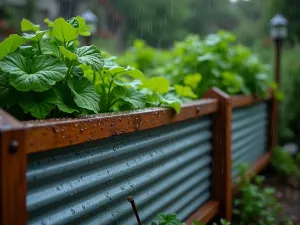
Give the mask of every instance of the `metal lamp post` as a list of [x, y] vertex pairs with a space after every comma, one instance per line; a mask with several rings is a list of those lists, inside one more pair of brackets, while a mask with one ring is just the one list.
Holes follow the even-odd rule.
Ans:
[[[274, 64], [275, 81], [278, 85], [278, 89], [280, 87], [281, 63], [281, 57], [282, 45], [283, 41], [287, 36], [288, 32], [287, 31], [288, 20], [279, 14], [276, 14], [270, 21], [270, 35], [274, 42], [275, 46], [275, 66]], [[272, 146], [276, 146], [278, 142], [278, 134], [279, 112], [279, 101], [277, 101], [273, 96], [272, 106], [271, 108], [273, 112], [272, 113], [271, 123], [273, 128], [272, 130], [271, 139]]]
[[92, 36], [96, 34], [97, 29], [97, 25], [98, 19], [97, 17], [92, 11], [88, 10], [84, 12], [83, 12], [81, 16], [85, 19], [87, 26], [88, 24], [91, 28], [91, 36], [89, 36], [85, 37], [86, 41], [86, 45], [91, 45], [92, 43]]
[[275, 44], [275, 71], [274, 69], [275, 75], [275, 80], [279, 87], [280, 83], [280, 79], [281, 63], [281, 53], [283, 40], [287, 37], [288, 33], [287, 30], [288, 20], [281, 15], [280, 14], [276, 14], [270, 21], [270, 25], [271, 27], [270, 31], [270, 35], [273, 40]]

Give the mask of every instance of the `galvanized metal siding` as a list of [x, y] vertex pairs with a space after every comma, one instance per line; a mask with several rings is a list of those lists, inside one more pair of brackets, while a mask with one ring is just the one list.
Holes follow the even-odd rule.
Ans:
[[70, 147], [29, 155], [27, 177], [28, 184], [27, 205], [30, 225], [76, 224], [93, 224], [110, 225], [114, 224], [127, 225], [132, 225], [136, 223], [130, 204], [126, 200], [126, 196], [133, 195], [139, 208], [140, 215], [144, 223], [148, 225], [158, 212], [175, 212], [179, 214], [180, 218], [185, 219], [211, 197], [211, 150], [211, 117], [206, 117], [201, 119], [194, 119], [158, 128], [147, 130]]
[[237, 167], [240, 163], [245, 163], [250, 165], [256, 160], [260, 158], [266, 152], [267, 132], [268, 115], [267, 108], [267, 102], [233, 110], [232, 119], [232, 176], [236, 177], [238, 172]]

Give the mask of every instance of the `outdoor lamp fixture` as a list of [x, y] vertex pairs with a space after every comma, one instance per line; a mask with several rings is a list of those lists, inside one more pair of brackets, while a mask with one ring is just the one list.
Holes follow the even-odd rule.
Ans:
[[96, 34], [97, 29], [97, 25], [98, 19], [96, 15], [91, 11], [89, 10], [87, 10], [83, 12], [81, 16], [85, 19], [87, 25], [91, 26], [90, 27], [91, 36], [87, 36], [86, 39], [86, 45], [91, 45], [92, 43], [92, 36]]
[[[281, 56], [282, 46], [283, 40], [287, 37], [288, 33], [287, 26], [289, 21], [280, 14], [276, 14], [270, 21], [270, 35], [274, 42], [275, 46], [275, 61], [274, 70], [275, 76], [274, 80], [277, 84], [279, 89], [280, 87], [281, 64]], [[275, 100], [274, 100], [272, 104], [274, 104], [273, 109], [274, 111], [272, 121], [273, 126], [272, 137], [272, 142], [276, 145], [278, 141], [277, 142], [278, 137], [278, 133], [279, 111], [279, 102]]]
[[288, 33], [287, 28], [288, 22], [289, 21], [280, 14], [276, 14], [270, 21], [270, 35], [273, 40], [275, 44], [275, 56], [276, 54], [275, 61], [275, 80], [279, 86], [280, 83], [280, 79], [281, 59], [281, 51], [283, 40], [287, 37]]
[[274, 40], [282, 40], [286, 38], [288, 33], [287, 30], [288, 20], [285, 18], [280, 14], [276, 14], [270, 21], [271, 30], [270, 31], [271, 38]]

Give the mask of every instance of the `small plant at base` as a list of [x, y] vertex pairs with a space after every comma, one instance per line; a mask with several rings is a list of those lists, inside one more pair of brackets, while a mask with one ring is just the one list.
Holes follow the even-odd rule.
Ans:
[[300, 180], [300, 163], [299, 165], [300, 159], [300, 154], [298, 154], [294, 157], [288, 152], [284, 149], [277, 147], [273, 152], [272, 156], [271, 163], [272, 166], [281, 177], [294, 177], [299, 180]]
[[239, 179], [237, 183], [240, 188], [240, 195], [238, 199], [234, 200], [234, 208], [233, 212], [239, 221], [241, 225], [272, 225], [276, 224], [278, 214], [280, 209], [280, 205], [278, 201], [275, 197], [275, 189], [268, 187], [264, 188], [261, 186], [264, 179], [262, 176], [256, 176], [253, 178], [254, 182], [252, 184], [251, 180], [247, 174], [247, 165], [239, 165]]

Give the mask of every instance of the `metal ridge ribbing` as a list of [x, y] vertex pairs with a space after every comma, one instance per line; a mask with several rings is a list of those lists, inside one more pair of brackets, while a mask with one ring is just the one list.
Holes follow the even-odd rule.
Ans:
[[255, 161], [261, 157], [266, 151], [268, 117], [267, 104], [266, 102], [257, 104], [246, 107], [235, 109], [233, 110], [232, 119], [232, 177], [236, 177], [238, 173], [238, 169], [237, 168], [239, 164], [246, 164], [251, 165]]
[[149, 221], [154, 218], [156, 213], [165, 211], [178, 213], [182, 219], [186, 218], [210, 198], [211, 174], [211, 117], [205, 117], [190, 120], [144, 131], [134, 133], [55, 150], [29, 155], [27, 176], [28, 184], [27, 206], [29, 213], [29, 224], [101, 224], [105, 225], [112, 224], [132, 225], [135, 221], [130, 205], [126, 200], [126, 196], [133, 195], [139, 208], [143, 221]]

